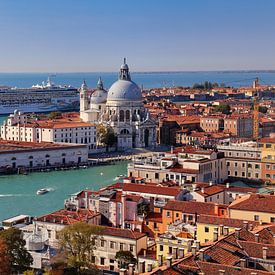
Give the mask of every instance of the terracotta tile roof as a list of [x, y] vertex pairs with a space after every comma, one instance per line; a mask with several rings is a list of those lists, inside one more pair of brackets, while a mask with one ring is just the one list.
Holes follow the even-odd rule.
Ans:
[[109, 227], [105, 227], [102, 234], [105, 235], [117, 237], [130, 239], [134, 239], [136, 240], [146, 236], [146, 234], [135, 231], [130, 230], [126, 229], [117, 228]]
[[173, 166], [174, 167], [169, 169], [171, 172], [182, 173], [194, 174], [198, 174], [199, 172], [199, 170], [195, 169], [189, 169], [183, 168], [183, 166], [179, 164], [177, 164]]
[[179, 211], [183, 213], [201, 214], [216, 215], [218, 214], [218, 209], [219, 207], [226, 208], [226, 206], [224, 205], [217, 205], [213, 203], [202, 202], [192, 201], [181, 201], [169, 200], [163, 209], [168, 210]]
[[197, 263], [200, 270], [200, 271], [206, 275], [209, 275], [220, 274], [220, 270], [224, 270], [226, 275], [250, 275], [254, 273], [254, 274], [261, 275], [269, 275], [274, 273], [270, 272], [264, 271], [257, 269], [256, 271], [255, 269], [243, 268], [236, 266], [231, 266], [227, 264], [221, 264], [206, 262], [198, 261]]
[[267, 249], [267, 259], [275, 259], [275, 246], [271, 244], [266, 244], [254, 242], [238, 241], [239, 244], [242, 248], [247, 254], [250, 257], [261, 259], [263, 259], [263, 248], [266, 247]]
[[261, 143], [275, 143], [275, 138], [273, 137], [274, 138], [267, 137], [266, 138], [262, 138], [258, 141]]
[[100, 213], [96, 213], [92, 211], [85, 209], [80, 209], [77, 211], [71, 211], [63, 209], [62, 209], [49, 214], [47, 214], [37, 218], [37, 221], [51, 223], [59, 224], [64, 225], [68, 225], [73, 224], [79, 222], [87, 222], [94, 217], [98, 215], [100, 215]]
[[198, 223], [207, 224], [218, 225], [216, 226], [222, 225], [234, 228], [241, 228], [245, 226], [245, 222], [254, 226], [254, 227], [259, 224], [258, 223], [253, 221], [247, 221], [239, 219], [234, 219], [230, 218], [220, 217], [209, 215], [201, 214], [198, 218]]
[[243, 210], [246, 211], [255, 211], [260, 212], [275, 213], [275, 196], [273, 195], [254, 194], [250, 194], [242, 197], [236, 200], [229, 205], [229, 209]]
[[201, 195], [205, 197], [220, 193], [224, 191], [224, 188], [220, 186], [216, 185], [212, 185], [212, 186], [205, 187], [202, 189], [198, 191], [194, 191]]
[[154, 185], [146, 184], [127, 183], [123, 183], [123, 191], [130, 192], [141, 193], [154, 194], [170, 196], [175, 197], [181, 192], [181, 189], [178, 187], [166, 187]]
[[162, 214], [160, 213], [149, 213], [146, 218], [145, 220], [151, 221], [154, 222], [162, 223]]
[[8, 151], [9, 153], [16, 152], [22, 152], [43, 151], [47, 151], [51, 150], [73, 148], [81, 147], [85, 147], [88, 145], [84, 144], [71, 144], [44, 142], [32, 142], [14, 141], [0, 140], [0, 154], [6, 154]]

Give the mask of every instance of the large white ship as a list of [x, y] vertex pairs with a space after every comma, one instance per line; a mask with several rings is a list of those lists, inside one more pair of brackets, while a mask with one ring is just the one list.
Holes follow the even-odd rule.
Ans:
[[14, 112], [14, 110], [18, 110], [24, 112], [43, 112], [60, 111], [64, 111], [79, 110], [79, 94], [77, 88], [69, 86], [57, 86], [48, 78], [47, 82], [40, 85], [35, 85], [30, 88], [20, 88], [0, 87], [0, 114], [9, 114]]

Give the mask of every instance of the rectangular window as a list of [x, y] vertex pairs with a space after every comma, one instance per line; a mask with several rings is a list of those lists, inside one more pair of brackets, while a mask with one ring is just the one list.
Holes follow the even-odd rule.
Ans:
[[169, 217], [170, 217], [170, 211], [167, 211], [166, 216]]
[[259, 215], [254, 215], [254, 221], [259, 221]]
[[275, 217], [271, 217], [270, 220], [271, 223], [275, 223]]
[[129, 250], [132, 252], [134, 251], [134, 245], [130, 244]]
[[120, 243], [120, 250], [123, 251], [123, 247], [124, 247], [123, 243]]
[[110, 244], [110, 248], [113, 249], [115, 248], [115, 242], [111, 241]]
[[101, 240], [101, 247], [104, 247], [105, 243], [105, 241], [103, 240]]
[[205, 233], [208, 233], [209, 231], [209, 227], [205, 227], [204, 229]]
[[105, 265], [105, 258], [101, 257], [100, 260], [100, 265]]
[[162, 253], [163, 250], [163, 245], [160, 245], [159, 248]]

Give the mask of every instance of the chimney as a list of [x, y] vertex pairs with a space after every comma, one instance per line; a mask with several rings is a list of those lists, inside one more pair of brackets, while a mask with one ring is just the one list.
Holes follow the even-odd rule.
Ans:
[[196, 251], [199, 251], [200, 249], [200, 241], [196, 240], [195, 242], [196, 246]]
[[151, 272], [153, 268], [152, 267], [152, 263], [148, 263], [147, 266], [147, 272]]
[[88, 192], [87, 191], [83, 191], [85, 192], [85, 209], [88, 209], [88, 205], [89, 207], [88, 202]]
[[226, 225], [224, 228], [224, 234], [226, 237], [229, 233], [229, 229]]
[[191, 247], [191, 251], [193, 256], [196, 255], [196, 244], [194, 243]]
[[172, 266], [172, 256], [169, 254], [167, 254], [166, 260], [166, 264], [168, 268]]
[[192, 245], [191, 241], [187, 241], [188, 251], [189, 252], [191, 252], [192, 248], [191, 250], [192, 247]]
[[162, 266], [163, 264], [163, 255], [158, 255], [158, 266]]
[[212, 187], [213, 183], [210, 179], [209, 184], [210, 187], [211, 185]]
[[266, 247], [264, 247], [262, 248], [263, 252], [263, 259], [266, 260], [267, 258], [267, 252], [268, 248]]
[[128, 267], [129, 271], [129, 275], [134, 275], [134, 264], [129, 264]]
[[213, 240], [214, 242], [218, 240], [218, 230], [216, 226], [214, 229], [213, 236]]
[[220, 235], [224, 235], [224, 225], [220, 225]]
[[240, 259], [240, 267], [242, 268], [246, 268], [246, 259]]
[[143, 260], [139, 262], [138, 267], [139, 265], [138, 272], [140, 273], [144, 273], [145, 271], [145, 261]]
[[240, 237], [240, 230], [242, 229], [238, 228], [235, 228], [235, 235], [236, 239], [238, 239], [239, 241]]
[[226, 184], [226, 185], [227, 190], [230, 186], [230, 183], [228, 181]]
[[247, 230], [248, 230], [248, 221], [243, 221], [244, 228]]
[[127, 270], [123, 268], [124, 269], [120, 269], [119, 271], [119, 275], [127, 275]]
[[219, 213], [219, 206], [216, 202], [214, 205], [214, 211], [215, 215], [218, 215]]
[[253, 236], [255, 236], [255, 242], [259, 243], [259, 234], [257, 233]]
[[219, 275], [224, 275], [225, 274], [225, 270], [219, 270]]
[[205, 190], [204, 191], [204, 187], [203, 188], [202, 186], [201, 191], [203, 194]]
[[146, 257], [146, 252], [147, 254], [146, 249], [144, 249], [143, 254], [144, 257]]
[[178, 254], [179, 258], [184, 258], [184, 248], [179, 248], [179, 256]]
[[204, 261], [204, 251], [205, 250], [201, 249], [199, 251], [199, 259], [200, 261]]

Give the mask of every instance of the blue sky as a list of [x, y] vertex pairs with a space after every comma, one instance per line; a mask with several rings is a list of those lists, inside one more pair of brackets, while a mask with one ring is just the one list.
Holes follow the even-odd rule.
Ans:
[[123, 57], [127, 57], [133, 71], [164, 71], [262, 69], [275, 69], [275, 24], [274, 19], [275, 1], [269, 0], [139, 0], [0, 0], [0, 72], [70, 72], [117, 71]]

